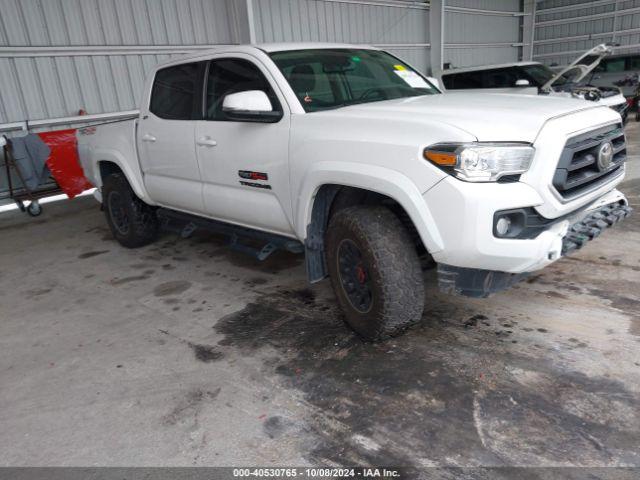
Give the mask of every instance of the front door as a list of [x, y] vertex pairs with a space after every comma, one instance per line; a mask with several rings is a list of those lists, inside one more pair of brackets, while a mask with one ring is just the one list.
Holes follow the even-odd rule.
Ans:
[[229, 120], [222, 109], [224, 97], [228, 94], [251, 90], [261, 90], [267, 94], [274, 110], [283, 109], [284, 102], [267, 78], [269, 74], [253, 57], [236, 54], [232, 57], [226, 56], [215, 58], [210, 62], [205, 83], [205, 105], [204, 120], [197, 122], [195, 135], [197, 155], [202, 175], [204, 207], [208, 215], [216, 219], [286, 235], [293, 235], [289, 186], [288, 145], [289, 137], [289, 115], [285, 115], [278, 123], [263, 123]]
[[157, 72], [154, 80], [148, 112], [144, 112], [138, 126], [138, 149], [141, 161], [141, 167], [145, 177], [145, 186], [151, 198], [159, 204], [175, 209], [200, 214], [204, 213], [202, 194], [202, 181], [197, 159], [194, 139], [196, 119], [200, 118], [202, 86], [205, 62], [174, 65], [164, 68]]

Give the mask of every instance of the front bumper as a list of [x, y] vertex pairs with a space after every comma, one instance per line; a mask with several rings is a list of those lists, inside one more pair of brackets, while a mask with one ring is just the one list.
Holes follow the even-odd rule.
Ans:
[[[457, 267], [444, 264], [438, 264], [438, 281], [440, 290], [446, 293], [485, 298], [493, 293], [506, 289], [526, 277], [529, 273], [513, 273]], [[616, 224], [631, 215], [632, 209], [621, 201], [602, 206], [590, 211], [580, 220], [570, 225], [567, 233], [562, 240], [561, 256], [567, 255], [583, 247], [587, 242], [596, 238], [606, 229]]]
[[[534, 238], [526, 239], [497, 238], [493, 233], [494, 215], [497, 211], [540, 205], [543, 201], [533, 188], [521, 182], [502, 184], [466, 184], [456, 179], [446, 179], [424, 194], [424, 200], [429, 206], [445, 248], [432, 254], [435, 262], [453, 267], [520, 274], [541, 269], [552, 263], [574, 248], [569, 242], [582, 246], [587, 240], [579, 240], [577, 235], [585, 235], [590, 239], [598, 235], [595, 231], [585, 230], [585, 226], [602, 229], [602, 222], [613, 215], [620, 219], [620, 210], [616, 209], [615, 213], [592, 216], [604, 207], [611, 205], [627, 208], [628, 202], [622, 193], [614, 189], [598, 198], [591, 203], [550, 222], [546, 228]], [[598, 225], [593, 220], [602, 221]]]

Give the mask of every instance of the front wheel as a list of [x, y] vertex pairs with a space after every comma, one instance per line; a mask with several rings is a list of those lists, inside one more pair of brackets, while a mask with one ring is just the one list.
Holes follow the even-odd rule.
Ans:
[[105, 178], [102, 189], [103, 204], [107, 222], [114, 237], [120, 244], [128, 248], [137, 248], [151, 243], [156, 239], [159, 228], [159, 223], [154, 209], [136, 196], [124, 175], [120, 173], [114, 173]]
[[355, 206], [339, 211], [331, 218], [326, 238], [328, 268], [334, 290], [350, 327], [366, 340], [377, 341], [396, 336], [420, 320], [424, 307], [424, 287], [421, 266], [414, 244], [404, 225], [389, 209], [382, 207]]

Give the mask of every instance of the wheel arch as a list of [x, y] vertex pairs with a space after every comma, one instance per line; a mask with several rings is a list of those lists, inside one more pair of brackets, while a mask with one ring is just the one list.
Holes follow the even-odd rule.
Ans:
[[154, 203], [149, 197], [144, 185], [141, 172], [131, 167], [127, 161], [117, 152], [107, 151], [95, 151], [93, 157], [95, 158], [96, 170], [97, 175], [95, 175], [96, 187], [101, 190], [105, 177], [113, 173], [122, 173], [129, 183], [136, 195], [147, 203], [153, 205]]
[[[308, 201], [300, 205], [298, 212], [298, 227], [304, 229], [298, 234], [305, 238], [306, 262], [309, 281], [313, 283], [321, 280], [327, 276], [324, 240], [325, 234], [331, 215], [340, 209], [341, 205], [348, 206], [356, 204], [386, 205], [399, 217], [415, 237], [418, 245], [431, 255], [443, 249], [442, 241], [428, 207], [414, 183], [404, 176], [397, 172], [377, 167], [369, 167], [369, 171], [379, 169], [384, 171], [373, 177], [357, 172], [347, 172], [343, 170], [337, 175], [316, 182], [308, 197]], [[351, 178], [358, 181], [347, 181]], [[298, 198], [306, 198], [302, 195]]]

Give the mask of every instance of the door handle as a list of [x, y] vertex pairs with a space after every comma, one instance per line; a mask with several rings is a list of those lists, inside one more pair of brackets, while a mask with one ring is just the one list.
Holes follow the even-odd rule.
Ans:
[[142, 137], [142, 141], [147, 142], [154, 142], [157, 140], [156, 137], [150, 134], [146, 134]]
[[205, 136], [197, 140], [197, 144], [201, 146], [212, 147], [216, 146], [217, 142], [209, 137]]

